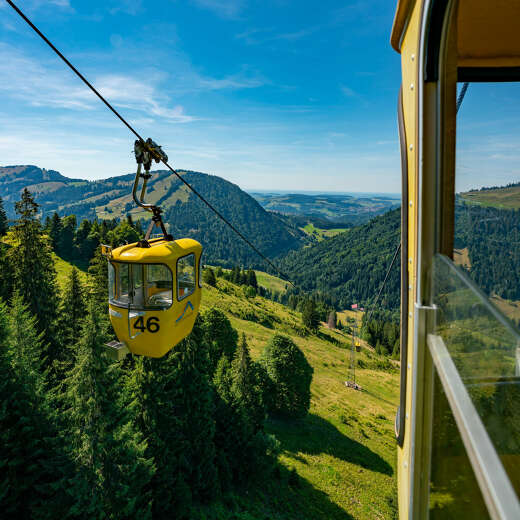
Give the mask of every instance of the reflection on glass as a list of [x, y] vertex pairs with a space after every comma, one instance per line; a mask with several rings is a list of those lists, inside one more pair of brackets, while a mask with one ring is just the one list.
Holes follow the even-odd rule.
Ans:
[[487, 519], [489, 516], [470, 462], [446, 397], [439, 379], [436, 374], [434, 386], [434, 415], [432, 433], [432, 461], [430, 483], [430, 495], [429, 499], [430, 519], [441, 520]]
[[[520, 493], [520, 378], [518, 374], [518, 350], [520, 337], [513, 325], [490, 304], [484, 294], [480, 292], [466, 274], [445, 257], [438, 255], [434, 258], [433, 275], [433, 286], [434, 302], [437, 306], [436, 317], [436, 334], [442, 337], [491, 440], [517, 493]], [[446, 449], [450, 450], [452, 434], [446, 436]], [[434, 457], [432, 463], [437, 464]]]
[[146, 275], [146, 307], [169, 308], [172, 303], [172, 289], [173, 285], [172, 280], [172, 274], [170, 270], [166, 265], [158, 264], [146, 264], [144, 267]]
[[195, 289], [195, 256], [193, 253], [179, 259], [177, 263], [177, 296], [179, 300], [183, 299], [193, 293]]
[[115, 294], [115, 271], [114, 267], [111, 262], [108, 262], [108, 282], [109, 300], [110, 302], [114, 300]]
[[118, 264], [117, 267], [119, 274], [119, 288], [117, 291], [117, 301], [122, 304], [128, 305], [130, 301], [130, 281], [131, 283], [130, 274], [130, 266], [127, 264]]
[[142, 308], [144, 303], [143, 284], [143, 265], [131, 265], [130, 268], [131, 268], [133, 284], [132, 289], [132, 303], [134, 307], [138, 308]]

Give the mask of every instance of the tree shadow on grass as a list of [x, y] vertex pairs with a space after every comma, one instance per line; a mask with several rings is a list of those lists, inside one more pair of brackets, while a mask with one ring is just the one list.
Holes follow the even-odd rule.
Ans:
[[282, 449], [296, 454], [299, 452], [314, 455], [324, 453], [350, 463], [358, 465], [363, 468], [390, 476], [393, 475], [393, 469], [390, 464], [379, 455], [360, 443], [344, 435], [334, 425], [317, 415], [309, 414], [305, 419], [294, 421], [270, 420], [268, 428], [269, 432], [274, 434], [281, 443]]
[[270, 476], [261, 483], [257, 482], [244, 483], [244, 487], [234, 493], [223, 496], [220, 502], [199, 509], [198, 514], [192, 514], [192, 520], [236, 520], [240, 519], [249, 520], [353, 520], [352, 516], [346, 511], [330, 500], [327, 494], [317, 489], [308, 481], [294, 472], [279, 464]]

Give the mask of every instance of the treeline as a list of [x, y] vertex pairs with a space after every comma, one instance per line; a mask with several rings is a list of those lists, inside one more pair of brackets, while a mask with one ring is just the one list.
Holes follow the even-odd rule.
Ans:
[[161, 360], [128, 355], [124, 362], [110, 362], [102, 346], [110, 338], [111, 328], [108, 320], [106, 260], [94, 253], [87, 285], [82, 282], [77, 270], [72, 268], [63, 294], [59, 293], [52, 256], [52, 238], [47, 235], [37, 217], [39, 208], [26, 189], [16, 207], [18, 217], [0, 251], [0, 304], [0, 464], [2, 468], [0, 502], [3, 519], [95, 518], [134, 519], [198, 518], [198, 507], [234, 493], [251, 482], [277, 480], [276, 459], [278, 441], [264, 431], [266, 414], [287, 418], [304, 416], [309, 410], [312, 370], [303, 354], [289, 338], [275, 334], [267, 344], [260, 362], [252, 361], [245, 336], [239, 337], [224, 314], [214, 308], [198, 318], [191, 335]]

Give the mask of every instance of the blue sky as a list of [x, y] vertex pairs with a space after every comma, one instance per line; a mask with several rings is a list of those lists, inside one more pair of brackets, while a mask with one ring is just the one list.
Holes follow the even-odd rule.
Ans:
[[[367, 1], [197, 0], [89, 0], [17, 0], [19, 4], [62, 51], [141, 132], [163, 145], [175, 167], [217, 174], [248, 189], [398, 192], [400, 188], [400, 166], [396, 125], [396, 101], [400, 80], [400, 58], [388, 45], [395, 4], [387, 0]], [[35, 164], [73, 177], [93, 179], [128, 173], [134, 170], [133, 135], [81, 84], [4, 3], [0, 1], [0, 164]], [[489, 91], [469, 91], [465, 105], [464, 145], [471, 152], [460, 154], [461, 182], [475, 186], [474, 168], [478, 168], [483, 185], [489, 180], [482, 168], [483, 136], [489, 130], [479, 127], [482, 97], [489, 98]], [[495, 145], [485, 141], [490, 165], [501, 164], [500, 176], [509, 180], [516, 175], [511, 149], [499, 160], [503, 117], [512, 117], [507, 108], [489, 109], [495, 119]], [[516, 125], [507, 142], [515, 143]]]

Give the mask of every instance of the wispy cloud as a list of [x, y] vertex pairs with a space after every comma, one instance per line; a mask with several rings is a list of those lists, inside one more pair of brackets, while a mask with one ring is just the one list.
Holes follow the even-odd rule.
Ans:
[[347, 97], [354, 98], [358, 97], [358, 95], [354, 90], [347, 86], [343, 85], [340, 88], [343, 95]]
[[321, 29], [321, 26], [317, 25], [311, 27], [303, 28], [297, 31], [285, 32], [276, 32], [274, 28], [253, 28], [236, 35], [236, 39], [242, 40], [249, 45], [257, 45], [277, 41], [287, 41], [291, 42], [299, 40], [313, 34]]
[[246, 6], [246, 0], [192, 0], [192, 2], [201, 8], [209, 10], [213, 12], [222, 18], [233, 19], [238, 18], [240, 14]]
[[[58, 71], [22, 54], [12, 47], [0, 43], [0, 76], [3, 80], [0, 84], [0, 92], [28, 105], [50, 107], [75, 110], [92, 110], [98, 107], [99, 103], [89, 90], [64, 72]], [[169, 97], [160, 91], [154, 82], [154, 78], [149, 76], [146, 83], [125, 75], [99, 75], [93, 80], [94, 84], [107, 99], [117, 106], [167, 119], [171, 121], [182, 123], [193, 121], [195, 117], [185, 114], [182, 106], [178, 105], [172, 106]]]
[[118, 1], [113, 1], [108, 5], [112, 6], [109, 9], [110, 14], [114, 14], [123, 13], [131, 15], [137, 15], [142, 9], [142, 0], [116, 0]]

